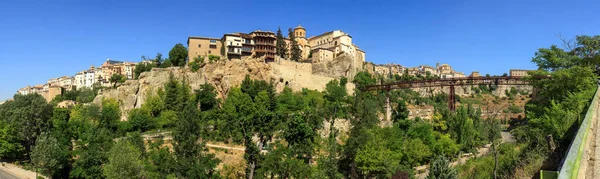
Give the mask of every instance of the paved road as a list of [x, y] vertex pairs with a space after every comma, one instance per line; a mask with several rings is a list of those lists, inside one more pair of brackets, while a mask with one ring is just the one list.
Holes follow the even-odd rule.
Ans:
[[3, 179], [20, 179], [20, 178], [13, 175], [2, 170], [0, 170], [0, 178]]

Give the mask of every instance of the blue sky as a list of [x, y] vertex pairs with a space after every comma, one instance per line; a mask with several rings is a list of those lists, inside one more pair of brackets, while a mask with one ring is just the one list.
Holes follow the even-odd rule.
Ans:
[[188, 36], [200, 36], [221, 37], [224, 32], [249, 32], [253, 30], [267, 30], [276, 31], [278, 25], [285, 29], [301, 24], [307, 29], [307, 35], [311, 36], [338, 29], [351, 33], [355, 44], [367, 52], [367, 60], [379, 64], [392, 62], [406, 66], [415, 66], [422, 64], [449, 63], [454, 69], [467, 73], [476, 70], [482, 73], [501, 74], [512, 68], [532, 69], [536, 66], [529, 61], [537, 49], [560, 43], [558, 35], [570, 38], [581, 34], [600, 35], [600, 1], [557, 1], [551, 0], [537, 1], [514, 0], [494, 1], [468, 0], [451, 2], [446, 0], [432, 1], [294, 1], [290, 0], [274, 1], [156, 1], [121, 1], [115, 0], [99, 1], [1, 0], [0, 8], [0, 101], [11, 97], [20, 87], [44, 83], [48, 78], [71, 75], [92, 65], [99, 65], [108, 58], [116, 60], [139, 61], [142, 55], [154, 56], [158, 51], [166, 55], [172, 46], [177, 43], [185, 44]]

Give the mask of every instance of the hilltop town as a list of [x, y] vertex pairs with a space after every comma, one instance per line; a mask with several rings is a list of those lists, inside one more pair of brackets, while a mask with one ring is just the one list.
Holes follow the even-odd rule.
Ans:
[[[296, 71], [292, 78], [300, 82], [299, 78], [312, 78], [308, 76], [300, 77], [305, 73], [336, 78], [341, 76], [352, 77], [348, 72], [366, 71], [372, 74], [388, 77], [408, 75], [413, 77], [434, 78], [456, 78], [467, 77], [464, 73], [455, 71], [450, 65], [437, 63], [434, 67], [427, 65], [421, 65], [417, 67], [407, 67], [397, 64], [388, 64], [376, 65], [366, 61], [366, 52], [353, 43], [351, 35], [340, 30], [331, 31], [306, 38], [307, 30], [299, 25], [289, 31], [288, 36], [283, 36], [280, 31], [276, 33], [269, 31], [256, 30], [249, 33], [226, 33], [220, 38], [211, 37], [191, 36], [187, 38], [187, 64], [200, 61], [204, 62], [222, 60], [240, 60], [259, 59], [268, 64], [272, 63], [285, 67], [280, 71], [288, 71], [287, 67], [295, 66], [292, 71]], [[145, 64], [154, 63], [153, 61], [144, 59], [140, 62], [107, 60], [99, 67], [91, 66], [87, 69], [78, 72], [72, 76], [65, 76], [49, 79], [46, 83], [24, 87], [18, 90], [17, 94], [23, 95], [37, 93], [49, 101], [69, 90], [86, 88], [90, 89], [97, 88], [107, 88], [114, 87], [118, 82], [122, 83], [126, 80], [132, 80], [137, 78], [134, 73], [136, 67]], [[332, 65], [342, 66], [346, 74], [326, 72], [332, 69]], [[510, 70], [510, 76], [522, 76], [527, 75], [526, 70]], [[281, 64], [283, 61], [290, 61], [293, 57], [294, 49], [298, 49], [297, 60]], [[346, 63], [341, 65], [334, 60], [343, 56]], [[474, 70], [468, 77], [477, 77], [481, 75]], [[298, 88], [306, 87], [311, 85], [303, 83]], [[326, 64], [320, 66], [316, 64]]]

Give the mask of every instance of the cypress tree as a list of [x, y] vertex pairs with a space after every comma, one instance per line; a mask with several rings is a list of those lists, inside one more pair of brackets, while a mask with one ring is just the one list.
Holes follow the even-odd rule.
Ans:
[[278, 27], [277, 35], [276, 48], [276, 54], [282, 58], [285, 58], [286, 55], [288, 50], [287, 47], [287, 45], [282, 34], [280, 27]]
[[301, 59], [301, 55], [302, 51], [299, 46], [299, 45], [296, 40], [292, 28], [289, 28], [289, 36], [291, 43], [291, 60], [294, 61], [298, 61]]

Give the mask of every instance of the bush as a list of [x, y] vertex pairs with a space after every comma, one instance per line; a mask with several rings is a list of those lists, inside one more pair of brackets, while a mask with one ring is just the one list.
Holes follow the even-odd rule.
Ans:
[[192, 72], [197, 72], [201, 67], [201, 66], [204, 62], [204, 57], [202, 57], [198, 56], [200, 57], [195, 57], [192, 62], [189, 63], [189, 67], [190, 66]]
[[129, 114], [128, 120], [131, 125], [131, 130], [133, 131], [137, 131], [144, 132], [155, 128], [156, 125], [155, 122], [150, 115], [146, 112], [139, 109], [132, 109]]
[[209, 61], [210, 63], [215, 62], [220, 60], [220, 57], [215, 55], [209, 55]]
[[513, 104], [509, 106], [508, 109], [511, 113], [519, 113], [523, 112], [523, 110], [514, 104]]

